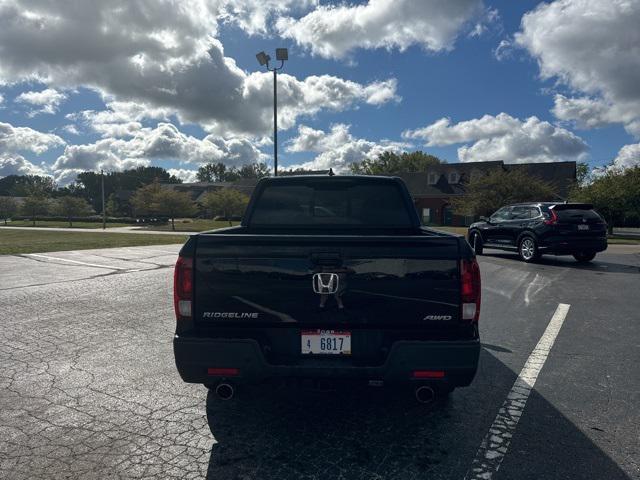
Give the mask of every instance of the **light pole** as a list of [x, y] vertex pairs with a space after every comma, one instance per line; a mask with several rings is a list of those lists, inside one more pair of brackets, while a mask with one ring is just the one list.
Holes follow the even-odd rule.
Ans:
[[273, 96], [274, 100], [273, 108], [274, 112], [274, 131], [273, 135], [274, 151], [274, 176], [277, 176], [277, 130], [277, 71], [282, 69], [286, 60], [288, 60], [288, 50], [285, 48], [276, 48], [276, 60], [280, 62], [280, 66], [271, 68], [269, 67], [270, 56], [263, 52], [258, 53], [256, 57], [260, 65], [265, 65], [268, 71], [272, 71], [274, 78], [273, 90], [274, 92]]
[[106, 230], [106, 216], [105, 201], [104, 180], [104, 172], [102, 168], [101, 171], [101, 186], [102, 208], [102, 216], [103, 230]]

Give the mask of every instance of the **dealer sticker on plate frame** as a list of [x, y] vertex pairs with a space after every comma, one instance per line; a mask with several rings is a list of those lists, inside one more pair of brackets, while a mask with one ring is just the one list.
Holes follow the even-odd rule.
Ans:
[[317, 329], [315, 330], [305, 330], [301, 331], [301, 354], [334, 355], [351, 355], [351, 332], [338, 330], [327, 330]]

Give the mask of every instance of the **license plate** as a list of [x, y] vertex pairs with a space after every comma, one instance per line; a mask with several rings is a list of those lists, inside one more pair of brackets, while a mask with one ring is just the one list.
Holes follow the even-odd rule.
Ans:
[[581, 224], [578, 225], [578, 230], [589, 230], [589, 225]]
[[301, 332], [301, 354], [307, 354], [346, 355], [351, 355], [351, 332], [336, 330], [305, 330]]

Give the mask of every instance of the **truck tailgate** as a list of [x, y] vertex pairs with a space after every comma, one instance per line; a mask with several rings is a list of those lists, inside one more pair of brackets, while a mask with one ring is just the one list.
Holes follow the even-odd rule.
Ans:
[[[318, 328], [391, 329], [416, 328], [442, 333], [461, 327], [461, 300], [458, 238], [446, 236], [347, 236], [297, 235], [201, 234], [197, 238], [194, 272], [194, 322], [199, 328], [216, 327]], [[338, 284], [335, 294], [327, 295], [321, 308], [322, 295], [317, 292], [314, 276], [328, 273]]]

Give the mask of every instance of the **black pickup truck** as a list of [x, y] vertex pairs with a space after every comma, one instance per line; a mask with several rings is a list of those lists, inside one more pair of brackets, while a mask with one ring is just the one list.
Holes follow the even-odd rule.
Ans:
[[224, 399], [232, 398], [236, 385], [272, 380], [340, 382], [344, 380], [367, 382], [371, 385], [411, 384], [419, 401], [430, 401], [436, 394], [471, 384], [477, 368], [480, 347], [478, 326], [481, 292], [479, 267], [466, 238], [422, 227], [406, 187], [399, 178], [354, 176], [296, 176], [262, 179], [256, 187], [240, 226], [192, 235], [180, 251], [175, 270], [174, 301], [177, 320], [174, 347], [176, 365], [183, 381], [204, 384]]

